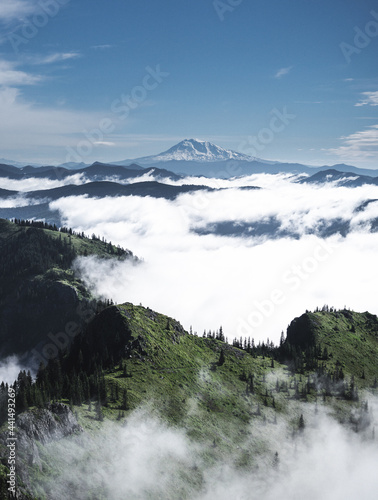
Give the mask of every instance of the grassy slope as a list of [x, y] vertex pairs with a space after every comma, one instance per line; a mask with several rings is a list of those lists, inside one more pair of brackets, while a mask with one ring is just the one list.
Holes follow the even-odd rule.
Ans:
[[[346, 374], [353, 375], [360, 380], [360, 386], [370, 386], [378, 375], [378, 318], [369, 312], [359, 313], [353, 311], [343, 310], [342, 311], [305, 313], [309, 320], [306, 322], [313, 331], [316, 341], [322, 349], [327, 348], [329, 358], [325, 364], [333, 371], [337, 363], [341, 366]], [[301, 331], [302, 335], [309, 335], [309, 331]], [[366, 379], [360, 379], [364, 372]]]
[[[314, 413], [315, 390], [303, 399], [296, 399], [294, 385], [304, 386], [308, 373], [293, 375], [286, 367], [268, 358], [255, 357], [216, 340], [193, 336], [186, 333], [177, 321], [140, 306], [125, 304], [106, 309], [120, 312], [125, 330], [132, 333], [130, 341], [134, 347], [122, 361], [127, 367], [127, 376], [118, 368], [105, 371], [109, 403], [103, 407], [105, 422], [98, 422], [94, 405], [82, 405], [74, 410], [87, 435], [94, 437], [105, 430], [109, 421], [117, 422], [122, 402], [123, 389], [127, 389], [129, 407], [118, 424], [123, 424], [137, 408], [145, 408], [148, 414], [157, 415], [175, 428], [183, 428], [190, 438], [201, 445], [202, 460], [209, 466], [220, 460], [227, 461], [231, 456], [235, 466], [251, 468], [263, 460], [272, 460], [276, 440], [283, 433], [290, 433], [298, 429], [299, 416], [303, 412], [306, 421]], [[372, 377], [374, 372], [373, 361], [378, 352], [371, 315], [351, 313], [356, 334], [350, 337], [348, 320], [333, 313], [311, 313], [317, 336], [322, 346], [326, 346], [332, 356], [325, 363], [330, 370], [338, 359], [343, 364], [346, 376], [355, 375], [357, 384], [363, 386], [367, 381], [357, 377], [361, 369], [356, 363], [363, 362]], [[37, 444], [44, 469], [33, 466], [29, 470], [34, 484], [41, 485], [44, 480], [53, 481], [58, 471], [67, 467], [53, 444], [45, 446]], [[333, 396], [326, 401], [341, 420], [348, 421], [351, 414], [355, 413], [360, 403], [341, 400]], [[350, 341], [356, 342], [356, 335], [361, 343], [368, 346], [368, 361], [359, 356], [353, 364], [355, 345], [350, 348]], [[254, 394], [247, 393], [244, 375], [254, 374]], [[192, 471], [188, 482], [194, 486], [201, 484], [200, 472]], [[225, 354], [225, 362], [220, 367], [218, 363], [222, 348]], [[43, 488], [38, 485], [38, 498], [43, 498]], [[115, 399], [116, 385], [120, 396]], [[113, 327], [109, 324], [109, 337]], [[287, 382], [288, 390], [282, 389]]]
[[[184, 426], [193, 437], [210, 442], [217, 439], [229, 426], [242, 425], [251, 421], [274, 421], [275, 415], [289, 414], [293, 427], [297, 425], [298, 411], [293, 411], [297, 401], [294, 387], [296, 382], [300, 390], [306, 383], [309, 372], [293, 375], [286, 367], [275, 361], [273, 369], [271, 359], [252, 356], [220, 341], [187, 335], [175, 320], [139, 306], [126, 304], [116, 307], [120, 310], [128, 327], [131, 331], [134, 339], [138, 338], [143, 348], [143, 354], [135, 351], [131, 358], [125, 359], [128, 374], [133, 376], [124, 377], [121, 370], [107, 370], [106, 377], [108, 386], [109, 404], [104, 410], [106, 417], [115, 418], [121, 406], [122, 390], [127, 387], [130, 411], [147, 401], [172, 423]], [[367, 325], [371, 317], [353, 313], [363, 346], [363, 352], [356, 354], [354, 344], [351, 349], [349, 336], [343, 340], [342, 333], [330, 335], [326, 327], [329, 323], [334, 329], [332, 313], [317, 313], [319, 336], [322, 345], [327, 345], [330, 356], [323, 364], [332, 371], [337, 359], [343, 364], [346, 377], [356, 376], [356, 384], [362, 387], [370, 385], [378, 370], [377, 362], [378, 346], [374, 334], [368, 338]], [[330, 403], [343, 408], [344, 414], [354, 403], [336, 401], [336, 398], [328, 398]], [[254, 392], [246, 391], [247, 383], [242, 375], [254, 374]], [[314, 402], [320, 394], [313, 390], [303, 400]], [[221, 366], [217, 365], [222, 348], [225, 353], [225, 363]], [[111, 400], [110, 394], [116, 395], [115, 384], [119, 386], [119, 398]], [[366, 379], [360, 379], [361, 366], [365, 367]], [[232, 438], [238, 442], [243, 437], [237, 435]], [[286, 382], [289, 390], [282, 390]]]
[[[68, 243], [72, 245], [77, 255], [94, 255], [105, 258], [109, 257], [108, 244], [107, 244], [100, 240], [93, 240], [90, 238], [82, 238], [77, 235], [70, 235], [67, 233], [45, 229], [36, 228], [37, 230], [42, 232], [51, 238], [56, 240], [60, 238]], [[8, 220], [4, 219], [0, 219], [0, 244], [13, 238], [18, 234], [25, 233], [30, 229], [30, 226], [22, 226], [15, 224]], [[113, 251], [116, 252], [117, 248], [112, 244]]]

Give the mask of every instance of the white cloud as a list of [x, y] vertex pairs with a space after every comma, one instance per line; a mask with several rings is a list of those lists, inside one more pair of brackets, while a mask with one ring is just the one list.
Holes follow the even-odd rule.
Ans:
[[41, 81], [42, 77], [38, 75], [34, 75], [21, 71], [14, 69], [16, 65], [14, 63], [2, 60], [0, 60], [0, 85], [7, 87], [17, 86], [22, 85], [32, 85], [37, 83]]
[[360, 102], [356, 103], [355, 106], [363, 106], [367, 105], [374, 106], [378, 106], [378, 91], [374, 92], [363, 92], [362, 94], [363, 98], [361, 98]]
[[[96, 145], [85, 137], [85, 131], [98, 130], [100, 125], [105, 118], [110, 119], [114, 125], [118, 125], [119, 117], [115, 116], [110, 110], [103, 112], [95, 112], [56, 108], [38, 105], [25, 100], [20, 90], [14, 87], [2, 87], [0, 91], [0, 113], [1, 117], [0, 126], [0, 149], [5, 157], [17, 159], [22, 155], [29, 161], [31, 155], [39, 163], [45, 163], [56, 162], [58, 153], [61, 162], [67, 161], [67, 147], [77, 148], [78, 144], [85, 142], [93, 151], [94, 156], [96, 153]], [[112, 135], [106, 135], [106, 142], [111, 142]], [[84, 156], [82, 161], [88, 161], [88, 157]]]
[[294, 66], [288, 66], [290, 67], [285, 67], [278, 70], [274, 76], [277, 79], [279, 79], [288, 74], [289, 74], [293, 67]]
[[63, 52], [59, 53], [56, 53], [50, 54], [46, 56], [34, 56], [29, 58], [30, 62], [37, 65], [51, 64], [53, 63], [65, 61], [72, 59], [76, 59], [81, 57], [81, 54], [78, 52]]
[[[39, 484], [47, 487], [51, 498], [62, 500], [68, 497], [85, 498], [94, 491], [110, 500], [163, 498], [169, 500], [188, 498], [195, 500], [227, 500], [231, 498], [243, 500], [254, 498], [264, 500], [289, 500], [305, 498], [309, 500], [333, 500], [362, 498], [366, 500], [375, 500], [378, 486], [378, 477], [375, 471], [377, 459], [377, 445], [371, 438], [372, 426], [365, 432], [357, 434], [328, 415], [326, 410], [319, 404], [317, 414], [311, 404], [291, 403], [287, 415], [280, 413], [276, 425], [267, 420], [264, 426], [259, 418], [252, 418], [249, 423], [243, 423], [241, 436], [241, 422], [229, 420], [226, 426], [216, 425], [220, 447], [188, 438], [192, 419], [187, 419], [186, 430], [170, 426], [147, 409], [138, 409], [127, 416], [127, 425], [122, 426], [108, 422], [91, 433], [84, 433], [45, 445], [44, 456], [53, 456], [57, 474], [51, 475], [46, 485], [42, 478]], [[293, 436], [293, 418], [298, 418], [303, 412], [306, 426], [302, 434]], [[193, 421], [204, 417], [194, 402], [191, 406]], [[375, 419], [375, 400], [369, 399], [370, 418]], [[210, 373], [207, 378], [207, 386], [212, 383], [212, 390], [219, 390]], [[251, 456], [253, 465], [243, 467], [239, 464]], [[273, 464], [274, 456], [278, 452], [278, 463]], [[183, 402], [186, 411], [190, 403]]]
[[20, 362], [19, 358], [15, 355], [4, 358], [0, 362], [0, 383], [2, 382], [10, 384], [13, 384], [17, 379], [19, 372], [26, 368]]
[[334, 154], [345, 160], [357, 160], [361, 162], [378, 158], [378, 125], [373, 125], [362, 130], [341, 138], [343, 144], [337, 148], [330, 149], [327, 151]]
[[[88, 181], [83, 174], [74, 174], [59, 180], [58, 178], [58, 174], [56, 179], [30, 178], [20, 180], [5, 178], [1, 178], [1, 188], [13, 191], [24, 192], [39, 190], [51, 189], [67, 185], [81, 185], [88, 182]], [[0, 207], [2, 203], [6, 203], [10, 200], [0, 200]], [[23, 204], [26, 205], [31, 204], [28, 202]], [[21, 203], [16, 206], [23, 206]]]
[[35, 9], [35, 2], [28, 0], [2, 0], [0, 4], [0, 21], [9, 21], [15, 19], [21, 19], [25, 16], [30, 15]]
[[[177, 318], [188, 329], [190, 325], [201, 334], [205, 327], [213, 329], [222, 325], [230, 338], [246, 334], [264, 340], [268, 338], [278, 341], [281, 332], [294, 317], [325, 303], [341, 308], [346, 305], [358, 310], [378, 311], [375, 299], [378, 274], [375, 264], [378, 234], [369, 234], [369, 220], [378, 216], [378, 204], [371, 203], [365, 211], [355, 211], [366, 199], [378, 199], [378, 187], [367, 185], [352, 189], [331, 184], [323, 187], [291, 183], [286, 176], [255, 175], [246, 179], [224, 180], [208, 179], [208, 185], [217, 183], [229, 189], [208, 193], [200, 192], [182, 195], [174, 201], [153, 198], [129, 197], [94, 199], [80, 197], [61, 199], [51, 204], [51, 208], [61, 210], [64, 224], [86, 233], [103, 235], [106, 239], [130, 249], [146, 261], [141, 266], [119, 265], [88, 259], [83, 260], [80, 265], [84, 275], [99, 292], [118, 301], [140, 303]], [[261, 221], [268, 221], [273, 216], [285, 230], [296, 232], [297, 239], [282, 237], [272, 240], [257, 236], [245, 238], [232, 236], [200, 235], [194, 232], [224, 221], [233, 221], [253, 227]], [[326, 240], [308, 233], [333, 218], [351, 222], [352, 233], [345, 238], [336, 235]], [[236, 188], [244, 183], [265, 186], [260, 190], [241, 190]], [[282, 300], [280, 304], [271, 303], [278, 289]]]
[[102, 50], [109, 49], [115, 47], [115, 45], [107, 44], [103, 44], [101, 45], [97, 45], [91, 46], [92, 49], [99, 50], [97, 49]]
[[94, 142], [93, 143], [93, 144], [98, 145], [107, 146], [111, 147], [117, 145], [113, 142], [105, 141], [96, 141]]

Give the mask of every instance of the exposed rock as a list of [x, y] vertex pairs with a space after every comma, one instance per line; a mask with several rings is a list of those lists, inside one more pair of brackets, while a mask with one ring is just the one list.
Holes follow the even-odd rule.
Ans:
[[[42, 472], [42, 463], [40, 457], [37, 443], [45, 444], [49, 442], [59, 440], [63, 438], [84, 431], [78, 423], [76, 418], [68, 406], [61, 403], [53, 403], [48, 405], [43, 409], [39, 409], [29, 410], [17, 416], [15, 426], [17, 438], [17, 461], [16, 466], [18, 479], [18, 483], [22, 483], [26, 489], [31, 487], [29, 478], [28, 467], [38, 467]], [[5, 433], [0, 436], [0, 444], [6, 447], [8, 435]], [[20, 490], [17, 499], [22, 500], [28, 497]]]
[[19, 441], [22, 439], [36, 439], [44, 444], [53, 440], [58, 440], [69, 435], [82, 431], [81, 427], [78, 423], [76, 418], [69, 407], [62, 403], [51, 403], [44, 409], [29, 411], [20, 414], [16, 419], [16, 426]]
[[316, 330], [317, 324], [316, 319], [312, 313], [306, 313], [301, 316], [294, 319], [290, 324], [287, 330], [287, 342], [294, 346], [298, 346], [303, 349], [307, 347], [314, 346], [317, 340]]

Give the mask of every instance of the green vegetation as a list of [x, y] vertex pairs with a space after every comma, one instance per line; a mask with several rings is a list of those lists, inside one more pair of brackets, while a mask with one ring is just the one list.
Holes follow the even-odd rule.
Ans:
[[[80, 256], [95, 256], [101, 258], [129, 259], [133, 262], [138, 261], [130, 251], [117, 247], [93, 235], [88, 239], [83, 233], [77, 234], [70, 229], [61, 228], [40, 222], [21, 221], [11, 222], [0, 218], [0, 342], [2, 355], [21, 354], [33, 349], [41, 343], [49, 341], [48, 335], [63, 331], [69, 321], [81, 326], [83, 321], [78, 312], [87, 303], [94, 300], [91, 294], [73, 271], [72, 266], [75, 259]], [[96, 311], [98, 306], [90, 306]]]
[[[190, 427], [190, 408], [193, 404], [210, 420], [237, 418], [244, 423], [253, 418], [285, 412], [290, 401], [311, 401], [333, 399], [342, 401], [359, 402], [358, 389], [376, 388], [378, 346], [375, 326], [378, 322], [375, 316], [344, 311], [307, 313], [289, 325], [287, 338], [277, 347], [261, 344], [243, 349], [230, 345], [219, 339], [220, 332], [201, 337], [187, 333], [176, 320], [140, 306], [125, 304], [106, 308], [94, 317], [81, 334], [76, 337], [70, 349], [39, 369], [35, 385], [25, 372], [21, 373], [17, 382], [18, 410], [24, 410], [29, 406], [42, 406], [46, 402], [64, 398], [75, 406], [97, 401], [102, 408], [98, 413], [115, 419], [149, 401], [172, 423]], [[350, 347], [350, 335], [359, 336], [367, 353], [360, 358]], [[300, 347], [296, 342], [299, 327], [302, 333], [300, 337], [311, 338], [311, 344]], [[197, 421], [192, 429], [194, 434], [204, 436], [209, 433], [206, 425], [202, 430]], [[356, 325], [355, 332], [351, 334], [352, 325]], [[303, 329], [305, 324], [310, 330]]]
[[[40, 368], [35, 384], [28, 373], [21, 372], [15, 384], [18, 412], [30, 408], [42, 408], [49, 401], [62, 401], [71, 406], [81, 425], [93, 439], [109, 421], [123, 423], [139, 408], [147, 408], [149, 414], [157, 415], [175, 428], [183, 428], [189, 438], [203, 447], [202, 458], [209, 466], [227, 458], [231, 449], [237, 458], [237, 467], [248, 468], [256, 466], [260, 457], [270, 453], [270, 445], [264, 433], [255, 435], [253, 429], [274, 428], [283, 419], [291, 432], [299, 436], [305, 429], [309, 412], [317, 411], [318, 405], [326, 403], [341, 421], [348, 422], [357, 432], [368, 426], [367, 407], [362, 391], [368, 388], [375, 393], [377, 368], [373, 361], [378, 355], [376, 331], [377, 318], [367, 313], [360, 314], [348, 311], [321, 311], [306, 314], [292, 322], [288, 329], [288, 334], [278, 347], [251, 342], [243, 349], [224, 343], [222, 330], [199, 337], [186, 332], [176, 320], [143, 307], [128, 304], [109, 306], [97, 314], [72, 344], [71, 348]], [[52, 456], [49, 447], [38, 445], [42, 468], [23, 464], [32, 484], [52, 479], [62, 465], [58, 456]], [[368, 356], [362, 362], [365, 372], [363, 378], [360, 367], [353, 363], [354, 352], [349, 349], [351, 325], [355, 325], [355, 335], [368, 346]], [[296, 342], [297, 328], [301, 328], [301, 337], [313, 339], [300, 348]], [[0, 389], [2, 400], [8, 389], [3, 383]], [[43, 499], [43, 489], [33, 492]], [[272, 454], [271, 460], [274, 465], [279, 459]], [[198, 481], [194, 475], [189, 481]], [[345, 333], [345, 342], [340, 340]]]
[[[183, 429], [192, 441], [201, 445], [202, 462], [210, 466], [234, 452], [237, 467], [250, 469], [257, 466], [260, 456], [271, 452], [271, 444], [254, 430], [269, 427], [269, 433], [289, 432], [298, 436], [305, 432], [308, 416], [324, 403], [341, 420], [357, 431], [364, 430], [369, 423], [366, 392], [377, 393], [378, 359], [378, 318], [371, 314], [323, 307], [293, 320], [278, 346], [249, 339], [234, 339], [231, 346], [226, 340], [222, 329], [199, 336], [185, 331], [178, 321], [150, 309], [128, 303], [120, 305], [95, 300], [90, 316], [80, 323], [76, 316], [78, 307], [93, 300], [90, 293], [73, 272], [72, 264], [75, 257], [92, 255], [102, 258], [134, 258], [130, 252], [113, 246], [92, 234], [92, 238], [42, 223], [0, 221], [0, 273], [3, 278], [0, 285], [0, 336], [3, 352], [22, 352], [34, 346], [50, 332], [58, 332], [68, 321], [75, 322], [77, 329], [71, 344], [65, 346], [47, 363], [41, 363], [35, 381], [29, 372], [21, 371], [15, 384], [17, 413], [32, 411], [37, 417], [48, 402], [63, 402], [70, 405], [88, 436], [95, 436], [109, 424], [122, 425], [143, 407], [176, 429]], [[45, 493], [41, 484], [47, 479], [52, 482], [63, 466], [48, 446], [36, 441], [35, 446], [38, 451], [38, 466], [25, 455], [20, 457], [23, 477], [29, 482], [27, 487], [38, 498], [44, 498]], [[0, 388], [0, 422], [6, 431], [8, 385], [1, 383]], [[4, 459], [0, 464], [0, 498], [5, 484], [7, 469]], [[278, 452], [269, 457], [274, 468], [279, 466]], [[200, 482], [197, 471], [190, 471], [190, 482]], [[0, 455], [6, 457], [5, 444], [0, 435]]]
[[[346, 309], [338, 311], [326, 307], [313, 313], [307, 313], [292, 323], [288, 330], [287, 342], [301, 345], [305, 342], [305, 349], [317, 347], [317, 351], [321, 350], [320, 359], [326, 362], [327, 369], [331, 371], [341, 370], [346, 374], [353, 375], [360, 380], [360, 385], [367, 387], [375, 384], [378, 367], [378, 317], [368, 312], [358, 313]], [[307, 322], [307, 327], [298, 327], [297, 323]]]

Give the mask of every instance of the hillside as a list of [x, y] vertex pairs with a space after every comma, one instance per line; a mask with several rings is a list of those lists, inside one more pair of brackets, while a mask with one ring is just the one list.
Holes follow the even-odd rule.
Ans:
[[96, 311], [98, 304], [89, 291], [77, 277], [71, 267], [76, 257], [95, 255], [101, 258], [135, 259], [130, 251], [116, 247], [94, 236], [90, 239], [82, 234], [75, 234], [70, 230], [63, 228], [60, 232], [56, 227], [38, 223], [25, 223], [20, 221], [16, 224], [0, 218], [0, 341], [2, 357], [12, 354], [24, 354], [33, 349], [40, 352], [44, 344], [49, 341], [49, 336], [65, 330], [67, 323], [76, 324], [78, 328], [83, 322], [83, 317], [80, 317], [80, 306]]
[[[201, 337], [186, 332], [177, 320], [143, 307], [127, 303], [108, 307], [95, 315], [80, 334], [76, 336], [69, 352], [51, 360], [48, 366], [40, 369], [35, 384], [22, 372], [16, 385], [18, 407], [32, 406], [30, 410], [19, 415], [16, 426], [26, 448], [20, 448], [18, 466], [25, 491], [40, 498], [59, 500], [69, 497], [74, 499], [119, 498], [99, 476], [88, 471], [86, 460], [100, 467], [108, 450], [118, 446], [111, 436], [130, 431], [143, 422], [152, 429], [149, 440], [155, 441], [154, 432], [184, 433], [200, 466], [186, 471], [185, 461], [171, 466], [178, 469], [181, 498], [189, 499], [205, 482], [204, 469], [226, 462], [231, 456], [234, 465], [239, 471], [258, 470], [260, 466], [272, 470], [283, 440], [300, 440], [303, 426], [311, 424], [319, 411], [330, 413], [345, 425], [367, 437], [372, 434], [373, 420], [367, 409], [364, 390], [376, 393], [377, 364], [371, 361], [378, 358], [377, 330], [378, 318], [370, 314], [345, 311], [323, 311], [306, 314], [290, 323], [287, 337], [279, 346], [246, 344], [243, 349], [225, 342], [222, 329]], [[87, 459], [74, 462], [80, 477], [80, 483], [60, 477], [59, 471], [70, 469], [72, 457], [85, 445]], [[126, 498], [177, 498], [176, 488], [171, 484], [165, 487], [163, 496], [152, 488], [140, 497], [129, 491]], [[55, 436], [50, 429], [57, 410], [64, 413], [69, 424], [65, 434], [64, 426]], [[44, 406], [55, 400], [70, 404], [75, 416], [67, 409]], [[355, 357], [356, 342], [366, 343], [366, 350]], [[361, 375], [361, 365], [365, 370], [364, 379]], [[43, 431], [47, 417], [46, 438]], [[107, 445], [102, 442], [102, 436], [106, 436]], [[172, 458], [162, 464], [164, 469]], [[56, 483], [57, 474], [63, 482]]]
[[340, 368], [346, 373], [362, 379], [362, 383], [373, 383], [378, 375], [378, 317], [368, 312], [358, 313], [346, 309], [338, 311], [326, 307], [313, 313], [308, 312], [297, 318], [288, 326], [286, 343], [297, 346], [306, 351], [316, 350], [321, 360], [325, 362], [328, 369], [333, 371]]
[[[208, 489], [211, 495], [216, 484], [209, 482], [209, 470], [218, 478], [229, 468], [237, 478], [254, 477], [254, 487], [271, 484], [264, 476], [283, 477], [295, 461], [296, 451], [323, 432], [324, 418], [328, 426], [341, 425], [348, 436], [357, 435], [370, 444], [375, 432], [374, 404], [378, 386], [378, 318], [372, 314], [329, 308], [308, 312], [292, 321], [278, 346], [268, 343], [236, 339], [228, 343], [222, 328], [199, 336], [185, 330], [177, 320], [140, 305], [104, 303], [95, 299], [73, 271], [73, 260], [78, 256], [137, 260], [130, 251], [116, 247], [94, 235], [90, 238], [67, 229], [34, 222], [0, 220], [0, 328], [2, 355], [33, 353], [33, 362], [42, 361], [34, 380], [27, 371], [21, 371], [15, 384], [16, 431], [18, 442], [16, 470], [20, 499], [63, 500], [67, 498], [84, 500], [153, 499], [207, 499], [212, 497], [198, 496]], [[0, 384], [0, 495], [5, 495], [8, 451], [6, 447], [8, 386]], [[138, 464], [136, 476], [126, 481], [135, 459]], [[113, 471], [120, 479], [114, 483], [106, 479]], [[156, 470], [147, 484], [145, 471]]]
[[[98, 477], [87, 475], [85, 461], [75, 464], [81, 471], [80, 494], [78, 498], [76, 481], [64, 482], [64, 494], [55, 481], [56, 473], [69, 467], [71, 452], [67, 454], [67, 447], [87, 446], [93, 460], [102, 460], [106, 450], [96, 441], [105, 433], [107, 441], [114, 443], [110, 435], [117, 435], [125, 425], [135, 426], [135, 419], [141, 419], [165, 433], [168, 425], [175, 433], [181, 428], [196, 451], [197, 461], [203, 465], [186, 476], [184, 464], [176, 464], [186, 485], [182, 492], [182, 498], [189, 498], [204, 481], [202, 467], [212, 467], [231, 456], [235, 466], [242, 471], [251, 470], [262, 465], [270, 470], [282, 440], [300, 438], [302, 425], [310, 425], [323, 403], [339, 421], [366, 436], [371, 436], [373, 422], [366, 408], [364, 388], [376, 393], [377, 364], [370, 365], [370, 359], [377, 359], [376, 327], [378, 319], [368, 314], [326, 311], [306, 314], [291, 323], [287, 338], [279, 347], [261, 344], [243, 349], [225, 343], [222, 330], [200, 337], [186, 332], [178, 321], [144, 307], [127, 304], [109, 306], [95, 316], [75, 339], [69, 353], [54, 359], [38, 373], [35, 385], [21, 373], [18, 382], [18, 406], [27, 401], [34, 408], [20, 415], [16, 428], [25, 433], [25, 422], [33, 420], [35, 429], [39, 428], [46, 417], [44, 405], [57, 399], [71, 405], [76, 417], [69, 413], [67, 419], [76, 431], [66, 444], [59, 444], [64, 428], [56, 437], [44, 439], [41, 429], [37, 438], [28, 434], [24, 440], [29, 450], [32, 442], [37, 444], [37, 451], [29, 452], [36, 458], [27, 464], [26, 454], [20, 450], [19, 468], [28, 491], [40, 498], [63, 499], [69, 490], [70, 498], [90, 499], [94, 490], [98, 498], [109, 498], [106, 487]], [[368, 347], [365, 360], [358, 358], [353, 364], [348, 327], [354, 323], [356, 336]], [[344, 369], [343, 377], [336, 380], [334, 370], [340, 364]], [[314, 360], [308, 354], [308, 349], [315, 349], [316, 367], [309, 369]], [[366, 368], [365, 379], [361, 377], [360, 360]], [[302, 336], [313, 340], [300, 347]], [[165, 497], [175, 499], [177, 493], [174, 489]], [[142, 498], [162, 498], [155, 493]], [[322, 346], [329, 348], [326, 357]], [[353, 395], [348, 394], [353, 384]]]

